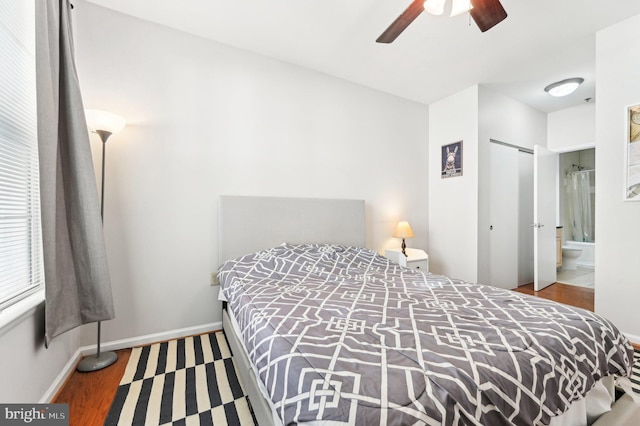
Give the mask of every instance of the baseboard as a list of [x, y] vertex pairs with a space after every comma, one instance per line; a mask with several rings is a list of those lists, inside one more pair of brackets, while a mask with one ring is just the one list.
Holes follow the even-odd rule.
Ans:
[[39, 403], [50, 403], [58, 393], [76, 367], [76, 366], [82, 357], [81, 352], [81, 348], [78, 348], [65, 365], [53, 382], [49, 388], [41, 398]]
[[[212, 323], [140, 336], [108, 342], [101, 343], [101, 351], [112, 351], [140, 346], [180, 338], [212, 332], [213, 331], [222, 330], [222, 321]], [[75, 370], [78, 362], [85, 356], [96, 353], [97, 348], [96, 344], [78, 348], [63, 368], [49, 388], [41, 398], [39, 403], [48, 403], [52, 401], [69, 377]]]
[[[156, 333], [109, 342], [103, 342], [101, 345], [101, 350], [108, 351], [112, 351], [140, 346], [184, 337], [206, 333], [219, 330], [222, 330], [222, 321], [213, 323]], [[96, 352], [97, 346], [93, 345], [85, 346], [80, 349], [83, 357]]]
[[640, 336], [636, 336], [628, 333], [623, 333], [632, 343], [636, 349], [640, 350]]

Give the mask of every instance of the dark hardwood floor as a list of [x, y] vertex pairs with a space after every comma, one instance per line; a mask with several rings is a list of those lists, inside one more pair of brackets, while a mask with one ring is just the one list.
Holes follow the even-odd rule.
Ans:
[[131, 353], [131, 348], [117, 351], [118, 359], [113, 365], [94, 372], [85, 373], [74, 371], [52, 402], [69, 404], [69, 426], [102, 426], [108, 413]]
[[534, 291], [533, 283], [518, 287], [513, 291], [533, 295], [565, 304], [585, 309], [594, 312], [594, 289], [559, 283], [553, 284], [538, 292]]
[[[100, 371], [89, 373], [74, 372], [52, 402], [59, 403], [68, 403], [70, 407], [70, 426], [101, 426], [104, 422], [131, 353], [130, 349], [118, 351], [118, 360], [115, 364]], [[517, 292], [526, 293], [593, 311], [594, 307], [594, 293], [592, 289], [556, 283], [538, 292], [533, 291], [533, 284], [522, 286], [516, 289]], [[633, 346], [640, 351], [640, 345]]]
[[[594, 290], [589, 288], [582, 287], [559, 283], [555, 283], [544, 289], [538, 292], [534, 291], [534, 285], [531, 283], [517, 288], [513, 291], [537, 296], [569, 305], [578, 307], [594, 312]], [[632, 344], [635, 350], [640, 351], [640, 342]]]

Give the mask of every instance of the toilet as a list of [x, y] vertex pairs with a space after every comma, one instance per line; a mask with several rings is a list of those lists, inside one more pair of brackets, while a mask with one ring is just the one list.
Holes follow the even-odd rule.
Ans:
[[562, 246], [562, 265], [563, 269], [568, 270], [577, 270], [577, 260], [581, 255], [583, 249], [565, 246]]

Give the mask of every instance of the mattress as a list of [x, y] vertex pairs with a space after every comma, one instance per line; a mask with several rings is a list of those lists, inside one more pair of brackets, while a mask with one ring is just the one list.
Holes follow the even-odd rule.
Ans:
[[234, 311], [243, 343], [276, 412], [284, 424], [330, 422], [346, 424], [523, 424], [546, 424], [578, 402], [604, 378], [629, 376], [633, 351], [628, 341], [610, 322], [590, 312], [514, 292], [460, 281], [398, 266], [368, 249], [329, 245], [284, 245], [227, 261], [219, 270], [221, 291]]

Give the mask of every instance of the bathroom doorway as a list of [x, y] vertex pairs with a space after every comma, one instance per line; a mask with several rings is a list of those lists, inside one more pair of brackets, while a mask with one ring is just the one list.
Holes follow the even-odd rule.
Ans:
[[558, 169], [558, 222], [561, 232], [562, 262], [558, 265], [557, 282], [589, 288], [594, 288], [595, 282], [595, 244], [597, 236], [595, 231], [595, 205], [596, 189], [595, 148], [559, 154]]

